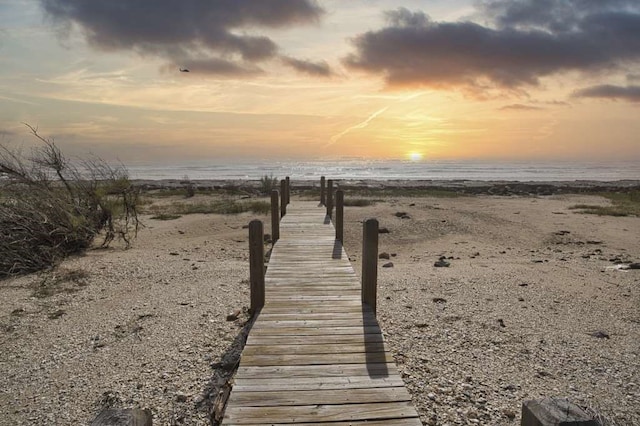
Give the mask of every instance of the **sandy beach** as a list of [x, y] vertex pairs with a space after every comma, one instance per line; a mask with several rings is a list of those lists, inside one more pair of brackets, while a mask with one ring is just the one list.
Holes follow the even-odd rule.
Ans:
[[[437, 196], [392, 191], [413, 186], [399, 182], [383, 195], [366, 196], [363, 187], [380, 189], [381, 182], [342, 182], [346, 198], [369, 198], [371, 205], [345, 208], [345, 248], [357, 273], [361, 269], [362, 219], [374, 217], [390, 232], [380, 235], [379, 252], [389, 256], [379, 262], [378, 319], [424, 425], [519, 425], [522, 400], [554, 396], [567, 398], [581, 406], [595, 410], [616, 425], [640, 425], [640, 270], [625, 268], [640, 261], [640, 218], [587, 215], [571, 208], [577, 205], [609, 205], [610, 200], [586, 192], [638, 186], [637, 180], [613, 183], [522, 184], [505, 182], [448, 182], [456, 194]], [[247, 230], [242, 227], [255, 217], [264, 221], [268, 233], [271, 219], [264, 214], [242, 213], [234, 215], [190, 214], [171, 220], [152, 219], [153, 214], [142, 215], [144, 226], [128, 251], [119, 244], [65, 260], [56, 270], [0, 281], [0, 425], [56, 425], [87, 424], [105, 406], [149, 408], [156, 424], [207, 425], [218, 386], [232, 368], [249, 307]], [[199, 203], [212, 197], [200, 194], [187, 200], [181, 195], [162, 197], [147, 196], [146, 210], [177, 202]], [[147, 182], [146, 188], [181, 188], [181, 182]], [[198, 187], [216, 188], [238, 183], [196, 182]], [[256, 198], [245, 188], [225, 197]], [[292, 202], [310, 195], [294, 191]], [[241, 309], [237, 320], [228, 320], [228, 314]], [[439, 185], [426, 181], [421, 189]], [[293, 187], [303, 192], [306, 182]]]

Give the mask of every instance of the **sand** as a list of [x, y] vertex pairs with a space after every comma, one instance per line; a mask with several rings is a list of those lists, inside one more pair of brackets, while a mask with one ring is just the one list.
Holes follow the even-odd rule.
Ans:
[[[585, 195], [559, 194], [543, 196], [503, 196], [481, 195], [450, 198], [388, 198], [366, 207], [345, 208], [345, 247], [359, 273], [362, 219], [375, 216], [391, 233], [380, 235], [379, 251], [389, 253], [390, 260], [380, 260], [378, 318], [424, 424], [471, 424], [518, 425], [522, 400], [556, 395], [594, 409], [619, 425], [640, 424], [640, 270], [621, 270], [619, 262], [640, 262], [640, 217], [604, 217], [580, 214], [568, 208], [576, 204], [607, 204], [606, 199]], [[226, 314], [249, 305], [247, 231], [241, 227], [257, 216], [269, 226], [269, 217], [245, 213], [238, 215], [190, 215], [166, 222], [143, 217], [145, 226], [128, 251], [118, 244], [66, 260], [56, 271], [0, 281], [0, 425], [86, 424], [105, 406], [150, 408], [156, 424], [207, 424], [217, 384], [231, 366], [238, 337], [248, 317], [244, 311], [236, 321], [227, 321]], [[57, 284], [55, 294], [37, 298], [35, 289], [55, 282], [55, 277], [66, 282]], [[444, 255], [450, 267], [434, 267], [434, 262]]]

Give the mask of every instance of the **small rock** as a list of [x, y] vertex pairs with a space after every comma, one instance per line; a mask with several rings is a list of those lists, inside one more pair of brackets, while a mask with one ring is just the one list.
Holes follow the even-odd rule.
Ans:
[[250, 225], [246, 224], [242, 226], [242, 229], [247, 229], [250, 227], [248, 226]]
[[60, 309], [58, 310], [57, 310], [48, 314], [48, 318], [51, 319], [57, 319], [61, 317], [67, 313], [64, 310]]
[[501, 328], [502, 327], [506, 327], [506, 326], [503, 319], [498, 319], [497, 321]]
[[388, 262], [384, 264], [381, 266], [384, 268], [390, 268], [394, 267], [394, 266], [393, 262]]
[[437, 267], [449, 267], [450, 265], [450, 263], [443, 259], [440, 259], [434, 263], [434, 266]]
[[389, 229], [385, 227], [382, 227], [378, 229], [378, 233], [381, 234], [386, 234], [390, 233], [390, 231]]
[[237, 309], [232, 312], [226, 315], [226, 321], [234, 321], [238, 318], [241, 313], [241, 309]]
[[446, 303], [447, 301], [446, 299], [438, 297], [436, 297], [431, 300], [435, 303]]
[[409, 215], [405, 212], [397, 212], [396, 211], [395, 216], [399, 218], [402, 218]]
[[608, 339], [610, 338], [609, 334], [603, 331], [596, 331], [591, 333], [590, 332], [590, 336], [597, 338], [604, 338]]
[[390, 254], [386, 252], [383, 252], [379, 254], [379, 259], [390, 259]]
[[180, 254], [176, 252], [170, 252], [169, 254], [173, 256], [177, 256]]
[[526, 283], [520, 283], [519, 286], [522, 287], [526, 287], [530, 284]]
[[178, 391], [175, 395], [175, 398], [177, 402], [183, 403], [187, 401], [188, 399], [187, 395], [183, 393], [179, 392]]
[[511, 420], [515, 419], [516, 415], [516, 414], [513, 410], [507, 409], [503, 409], [502, 412], [502, 414]]

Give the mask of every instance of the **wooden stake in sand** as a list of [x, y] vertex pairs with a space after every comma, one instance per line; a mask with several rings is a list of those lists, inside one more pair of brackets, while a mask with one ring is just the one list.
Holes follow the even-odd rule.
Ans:
[[376, 313], [377, 285], [377, 270], [378, 248], [378, 223], [377, 219], [366, 219], [363, 224], [363, 239], [362, 262], [362, 302], [368, 304], [372, 309], [375, 316]]
[[286, 215], [286, 206], [287, 206], [286, 202], [286, 198], [284, 194], [286, 193], [286, 182], [284, 179], [280, 181], [280, 187], [281, 201], [280, 199], [281, 205], [280, 216], [283, 217]]
[[279, 224], [280, 220], [279, 209], [279, 196], [278, 191], [274, 189], [271, 192], [271, 224], [272, 244], [275, 244], [279, 238]]
[[333, 179], [328, 179], [327, 183], [326, 206], [327, 216], [332, 217], [333, 203]]
[[336, 216], [335, 220], [336, 236], [336, 240], [343, 243], [344, 219], [343, 221], [344, 213], [344, 193], [341, 189], [336, 192]]
[[325, 188], [325, 176], [321, 176], [320, 181], [320, 203], [321, 205], [325, 205], [326, 201]]
[[264, 242], [263, 223], [259, 220], [252, 220], [249, 225], [249, 239], [250, 261], [250, 292], [251, 304], [250, 311], [253, 316], [264, 306], [265, 300], [265, 283], [264, 252]]

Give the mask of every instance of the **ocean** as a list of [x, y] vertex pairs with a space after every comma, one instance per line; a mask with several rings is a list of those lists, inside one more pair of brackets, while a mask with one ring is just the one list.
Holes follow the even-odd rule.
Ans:
[[365, 179], [382, 180], [466, 180], [493, 181], [571, 181], [582, 180], [599, 181], [640, 180], [640, 161], [590, 163], [584, 162], [492, 162], [466, 161], [425, 161], [369, 160], [349, 159], [344, 160], [288, 161], [247, 161], [209, 162], [203, 161], [175, 163], [125, 163], [131, 179], [154, 180], [181, 179], [202, 180], [256, 180], [266, 175], [281, 178], [288, 176], [293, 180], [316, 180], [323, 176], [333, 179], [361, 180]]

